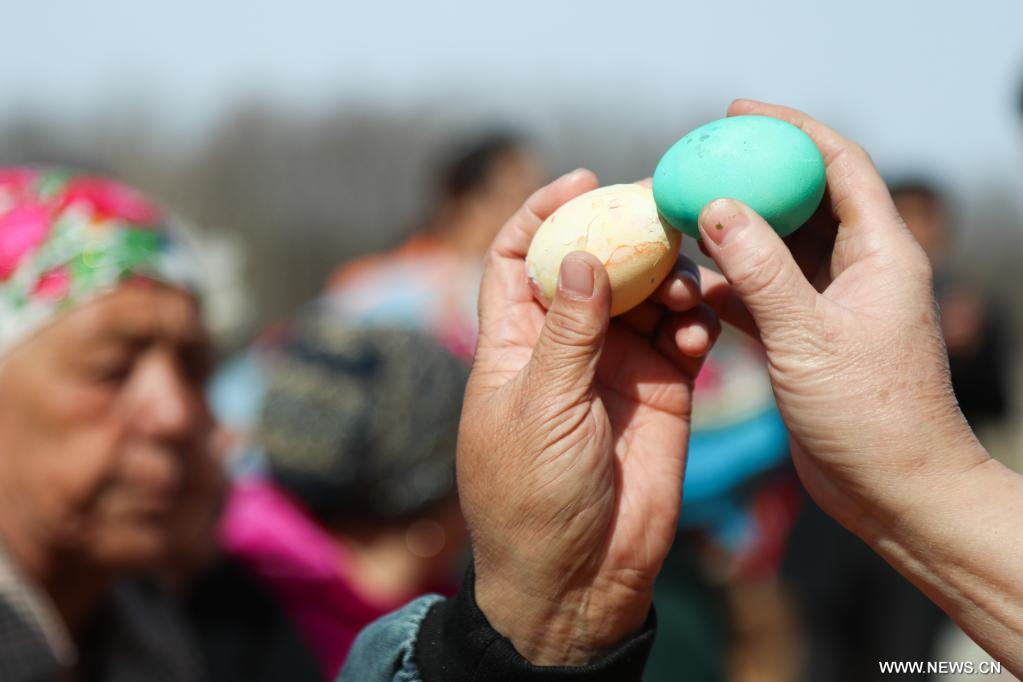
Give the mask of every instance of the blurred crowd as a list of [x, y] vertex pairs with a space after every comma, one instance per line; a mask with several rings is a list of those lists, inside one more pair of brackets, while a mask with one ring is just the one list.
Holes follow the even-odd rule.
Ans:
[[[199, 311], [204, 280], [172, 215], [126, 185], [93, 173], [45, 166], [0, 169], [0, 600], [0, 680], [327, 680], [335, 678], [358, 631], [424, 592], [451, 594], [467, 566], [468, 540], [455, 487], [454, 460], [462, 396], [476, 341], [476, 296], [487, 247], [501, 225], [548, 176], [540, 156], [523, 137], [501, 130], [464, 140], [436, 167], [433, 210], [406, 240], [390, 249], [338, 265], [316, 298], [265, 329], [242, 351], [219, 357]], [[762, 349], [737, 332], [724, 334], [697, 379], [691, 446], [678, 537], [656, 586], [657, 637], [646, 673], [651, 682], [676, 680], [678, 657], [687, 661], [687, 680], [871, 680], [880, 660], [933, 660], [948, 620], [916, 588], [808, 500], [788, 462], [788, 436], [774, 403]], [[931, 258], [956, 396], [974, 428], [1003, 420], [1011, 410], [1011, 330], [993, 299], [949, 268], [960, 224], [946, 189], [922, 176], [891, 178], [890, 187], [904, 221]]]

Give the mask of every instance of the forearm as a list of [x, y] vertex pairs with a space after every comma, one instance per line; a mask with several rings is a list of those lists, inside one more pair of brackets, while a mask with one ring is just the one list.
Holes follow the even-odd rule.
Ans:
[[967, 472], [941, 481], [930, 479], [915, 482], [909, 476], [901, 487], [901, 513], [868, 515], [851, 528], [933, 600], [998, 661], [1018, 676], [1023, 670], [1023, 501], [1023, 478], [992, 459], [984, 459]]

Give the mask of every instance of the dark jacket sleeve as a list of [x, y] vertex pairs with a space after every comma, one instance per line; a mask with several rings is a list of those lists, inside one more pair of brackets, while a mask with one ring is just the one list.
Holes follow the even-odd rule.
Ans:
[[423, 682], [466, 682], [484, 680], [491, 682], [517, 681], [528, 682], [628, 682], [641, 680], [644, 666], [652, 645], [655, 633], [655, 620], [653, 609], [643, 629], [595, 662], [583, 667], [538, 667], [531, 664], [517, 652], [511, 643], [492, 628], [486, 617], [476, 604], [474, 592], [474, 576], [470, 568], [461, 591], [452, 599], [439, 601], [433, 604], [421, 625], [414, 650], [413, 660]]

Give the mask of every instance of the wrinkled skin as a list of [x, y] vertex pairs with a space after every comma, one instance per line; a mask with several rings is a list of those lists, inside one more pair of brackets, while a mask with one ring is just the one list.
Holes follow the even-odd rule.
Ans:
[[[765, 347], [777, 403], [794, 439], [793, 459], [803, 483], [821, 507], [847, 525], [878, 509], [879, 495], [895, 505], [888, 513], [899, 514], [899, 495], [892, 483], [909, 474], [923, 478], [951, 467], [965, 470], [987, 457], [961, 459], [951, 444], [977, 445], [957, 407], [948, 373], [947, 359], [932, 291], [932, 271], [927, 257], [901, 219], [884, 184], [864, 150], [804, 114], [782, 107], [739, 101], [730, 108], [729, 115], [754, 114], [776, 116], [803, 128], [818, 144], [826, 162], [829, 194], [813, 222], [783, 243], [753, 211], [732, 199], [709, 203], [700, 219], [704, 251], [718, 263], [730, 286], [725, 295], [744, 304]], [[708, 287], [725, 287], [719, 276], [705, 275]], [[706, 294], [720, 309], [719, 294]]]
[[85, 575], [112, 575], [128, 569], [154, 566], [169, 553], [174, 533], [175, 513], [194, 477], [201, 475], [212, 422], [202, 392], [210, 361], [208, 344], [194, 298], [179, 290], [146, 282], [133, 282], [60, 317], [12, 350], [0, 363], [0, 499], [0, 530], [9, 549], [27, 573], [48, 588], [66, 585], [57, 578], [69, 567], [77, 567]]
[[509, 220], [490, 249], [480, 296], [480, 338], [465, 400], [458, 455], [459, 490], [474, 546], [477, 601], [494, 626], [529, 660], [543, 664], [581, 663], [643, 626], [648, 614], [654, 580], [674, 537], [681, 498], [693, 380], [719, 329], [712, 311], [700, 303], [695, 266], [683, 261], [655, 295], [628, 314], [609, 322], [610, 294], [606, 271], [595, 257], [578, 251], [564, 258], [559, 287], [549, 313], [533, 298], [523, 263], [532, 235], [545, 217], [566, 201], [597, 186], [593, 174], [578, 170], [540, 190]]
[[704, 247], [725, 276], [705, 276], [706, 296], [719, 312], [763, 340], [777, 403], [792, 436], [792, 457], [803, 484], [822, 508], [865, 541], [955, 619], [971, 637], [1018, 676], [1023, 670], [1023, 593], [1018, 576], [1023, 568], [1023, 478], [989, 457], [967, 425], [953, 395], [928, 258], [899, 215], [867, 152], [803, 113], [785, 107], [738, 100], [728, 113], [776, 116], [797, 125], [813, 138], [825, 158], [830, 199], [816, 221], [783, 243], [760, 216], [736, 201], [719, 199], [704, 208], [700, 225]]
[[[702, 297], [719, 316], [763, 341], [777, 403], [792, 436], [793, 459], [803, 484], [821, 507], [868, 543], [927, 594], [1008, 669], [1023, 673], [1023, 592], [1018, 577], [1023, 567], [1023, 478], [991, 459], [968, 428], [952, 393], [928, 259], [903, 222], [866, 151], [799, 111], [758, 102], [736, 101], [728, 114], [775, 116], [800, 127], [817, 143], [827, 165], [828, 197], [813, 222], [784, 241], [751, 209], [729, 198], [711, 202], [700, 215], [701, 245], [722, 272], [702, 272]], [[532, 307], [520, 260], [538, 221], [570, 197], [594, 186], [590, 176], [576, 173], [537, 193], [494, 242], [480, 304], [482, 334], [466, 402], [459, 456], [459, 479], [476, 551], [478, 602], [496, 628], [534, 663], [576, 663], [590, 660], [636, 631], [650, 606], [649, 593], [678, 511], [691, 379], [705, 345], [686, 347], [699, 296], [669, 298], [672, 309], [694, 312], [669, 316], [659, 329], [649, 301], [624, 319], [607, 325], [604, 272], [586, 256], [566, 257], [558, 295], [546, 319]], [[585, 294], [583, 271], [592, 272], [593, 294]], [[634, 337], [628, 327], [638, 322], [644, 334]], [[711, 327], [704, 324], [701, 340], [712, 338]]]

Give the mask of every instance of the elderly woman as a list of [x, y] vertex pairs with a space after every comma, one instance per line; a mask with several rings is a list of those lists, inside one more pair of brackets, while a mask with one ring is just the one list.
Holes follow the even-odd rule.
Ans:
[[210, 354], [185, 257], [159, 209], [135, 191], [110, 180], [47, 169], [0, 169], [0, 444], [0, 679], [12, 681], [66, 679], [141, 680], [194, 680], [209, 671], [199, 630], [189, 626], [154, 583], [139, 577], [151, 569], [180, 565], [184, 544], [201, 545], [198, 517], [214, 511], [207, 446], [213, 425], [203, 395]]

